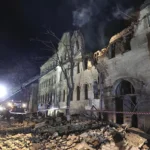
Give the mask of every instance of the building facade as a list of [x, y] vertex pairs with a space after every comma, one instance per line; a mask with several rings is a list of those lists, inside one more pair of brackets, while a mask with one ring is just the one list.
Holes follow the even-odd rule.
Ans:
[[[139, 15], [138, 21], [136, 23], [132, 23], [130, 27], [117, 34], [111, 38], [108, 47], [100, 51], [95, 52], [94, 55], [95, 60], [102, 70], [104, 70], [105, 75], [104, 90], [104, 100], [105, 110], [112, 111], [112, 113], [108, 113], [108, 119], [111, 121], [116, 122], [120, 124], [126, 123], [132, 126], [142, 128], [148, 132], [150, 125], [150, 115], [135, 114], [133, 115], [127, 112], [150, 112], [150, 52], [150, 1], [145, 1], [140, 10]], [[114, 112], [125, 112], [118, 114]]]
[[[82, 34], [78, 31], [74, 31], [74, 34], [66, 33], [64, 34], [58, 47], [58, 53], [62, 60], [66, 60], [67, 59], [65, 47], [62, 43], [68, 42], [68, 41], [73, 39], [74, 55], [74, 59], [75, 65], [73, 69], [74, 74], [73, 76], [74, 84], [74, 88], [72, 98], [70, 105], [72, 113], [80, 113], [86, 109], [90, 109], [94, 105], [97, 109], [102, 108], [104, 110], [111, 111], [111, 113], [107, 113], [108, 120], [121, 124], [126, 123], [132, 126], [142, 128], [145, 130], [149, 130], [150, 124], [150, 115], [146, 115], [138, 114], [140, 112], [149, 112], [150, 104], [150, 35], [150, 0], [146, 0], [144, 4], [142, 5], [139, 13], [138, 20], [129, 27], [125, 29], [121, 32], [115, 35], [111, 38], [109, 43], [107, 47], [94, 53], [94, 58], [95, 66], [91, 61], [85, 57], [84, 40]], [[49, 72], [39, 80], [39, 89], [38, 93], [39, 97], [38, 99], [39, 109], [45, 109], [47, 104], [50, 103], [52, 107], [66, 108], [67, 93], [68, 91], [67, 83], [60, 66], [58, 65], [57, 58], [56, 53], [43, 65], [41, 67], [41, 74], [47, 71]], [[104, 81], [104, 97], [102, 102], [100, 102], [99, 97], [100, 90], [99, 81], [99, 74], [96, 68], [98, 66], [100, 71], [103, 75]], [[64, 63], [65, 69], [69, 68], [69, 63]], [[133, 114], [127, 112], [137, 112]], [[114, 113], [116, 112], [125, 112], [123, 113]]]
[[59, 59], [63, 60], [64, 62], [62, 67], [68, 71], [70, 68], [70, 61], [66, 61], [69, 59], [67, 55], [66, 46], [64, 45], [70, 45], [70, 40], [71, 42], [72, 40], [71, 45], [73, 48], [73, 56], [74, 62], [73, 75], [74, 87], [73, 94], [71, 99], [70, 106], [71, 113], [78, 113], [84, 110], [86, 105], [88, 105], [90, 100], [94, 100], [93, 87], [93, 83], [97, 81], [98, 79], [98, 75], [97, 71], [90, 61], [86, 58], [83, 58], [84, 48], [84, 40], [82, 34], [78, 31], [74, 31], [74, 33], [64, 33], [60, 42], [58, 46], [58, 53], [53, 55], [46, 63], [41, 66], [41, 74], [42, 74], [47, 71], [49, 72], [41, 78], [40, 77], [39, 84], [38, 99], [39, 105], [39, 109], [46, 109], [48, 102], [52, 108], [53, 107], [66, 108], [66, 106], [68, 90], [67, 82], [65, 76], [59, 63], [58, 62], [58, 58], [57, 54], [59, 55]]

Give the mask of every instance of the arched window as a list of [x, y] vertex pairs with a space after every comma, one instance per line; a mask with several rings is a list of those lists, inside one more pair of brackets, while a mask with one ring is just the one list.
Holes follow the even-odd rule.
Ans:
[[80, 88], [81, 87], [77, 86], [77, 99], [79, 102], [80, 98]]

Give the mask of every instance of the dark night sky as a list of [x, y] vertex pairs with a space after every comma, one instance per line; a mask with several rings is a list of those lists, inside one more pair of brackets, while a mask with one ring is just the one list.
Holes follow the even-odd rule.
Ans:
[[[130, 8], [138, 8], [143, 1], [144, 0], [4, 0], [0, 2], [0, 21], [1, 19], [0, 28], [0, 82], [2, 81], [11, 84], [19, 84], [22, 82], [35, 75], [39, 72], [39, 66], [46, 60], [42, 58], [42, 62], [36, 59], [39, 57], [47, 58], [46, 57], [51, 55], [51, 52], [45, 51], [41, 49], [42, 45], [36, 42], [30, 41], [31, 38], [35, 38], [37, 37], [44, 38], [43, 31], [44, 33], [44, 28], [50, 28], [57, 36], [61, 37], [62, 33], [66, 31], [72, 30], [74, 28], [73, 23], [77, 26], [80, 26], [85, 38], [88, 50], [95, 50], [95, 48], [100, 48], [107, 44], [108, 39], [114, 34], [118, 32], [126, 26], [128, 25], [128, 21], [124, 21], [122, 16], [112, 16], [112, 10], [115, 11], [116, 4], [119, 4], [119, 7], [124, 11]], [[82, 17], [82, 23], [77, 20], [80, 12], [88, 13], [88, 17], [85, 13], [84, 22]], [[104, 28], [106, 32], [101, 33]], [[82, 8], [86, 8], [84, 12]], [[76, 13], [76, 16], [72, 16]], [[90, 15], [91, 17], [89, 20]]]

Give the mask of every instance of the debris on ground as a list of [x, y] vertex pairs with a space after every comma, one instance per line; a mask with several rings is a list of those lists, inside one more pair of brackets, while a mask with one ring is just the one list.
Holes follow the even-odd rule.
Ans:
[[[52, 121], [43, 121], [38, 123], [34, 126], [34, 130], [32, 130], [32, 133], [24, 134], [26, 133], [18, 134], [13, 133], [12, 135], [8, 133], [0, 137], [0, 150], [56, 150], [149, 150], [150, 148], [148, 141], [150, 136], [138, 129], [134, 128], [130, 128], [126, 125], [119, 126], [121, 125], [101, 123], [97, 121], [85, 121], [75, 120], [71, 123], [65, 123], [57, 125], [56, 121], [58, 122], [62, 121], [60, 119], [56, 119]], [[18, 124], [18, 127], [21, 127], [27, 125], [24, 121], [24, 125]], [[39, 132], [36, 132], [38, 128]]]

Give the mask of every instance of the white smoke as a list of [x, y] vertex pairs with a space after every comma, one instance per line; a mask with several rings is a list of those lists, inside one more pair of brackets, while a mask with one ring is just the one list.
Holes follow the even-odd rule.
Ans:
[[[78, 2], [81, 2], [81, 0], [77, 0], [74, 2], [77, 6], [76, 8], [73, 12], [73, 25], [76, 26], [81, 27], [89, 22], [95, 17], [98, 15], [102, 17], [104, 22], [104, 19], [107, 23], [108, 19], [110, 21], [114, 19], [123, 19], [127, 20], [131, 18], [130, 15], [134, 10], [133, 8], [126, 8], [121, 5], [117, 4], [115, 4], [111, 7], [110, 1], [108, 0], [83, 0], [82, 3], [77, 5]], [[106, 13], [108, 9], [110, 10], [109, 13], [110, 14]]]
[[114, 10], [113, 9], [113, 13], [112, 13], [114, 18], [118, 19], [122, 19], [127, 20], [132, 18], [131, 15], [133, 13], [134, 9], [132, 7], [127, 9], [125, 9], [121, 6], [116, 6]]
[[[73, 25], [76, 26], [81, 27], [86, 24], [91, 20], [92, 16], [96, 16], [99, 12], [100, 11], [97, 5], [96, 4], [96, 0], [85, 0], [84, 3], [79, 6], [79, 4], [76, 10], [74, 11], [73, 12]], [[98, 0], [100, 1], [102, 0]], [[77, 1], [76, 2], [77, 4]]]
[[98, 31], [98, 40], [99, 38], [98, 42], [99, 40], [99, 45], [104, 46], [105, 46], [107, 37], [106, 38], [104, 31], [105, 33], [105, 28], [106, 22], [102, 22], [99, 24]]
[[73, 16], [74, 20], [73, 25], [76, 26], [82, 27], [83, 25], [89, 22], [91, 18], [93, 13], [92, 12], [91, 8], [89, 7], [85, 8], [82, 8], [75, 11], [73, 11]]

